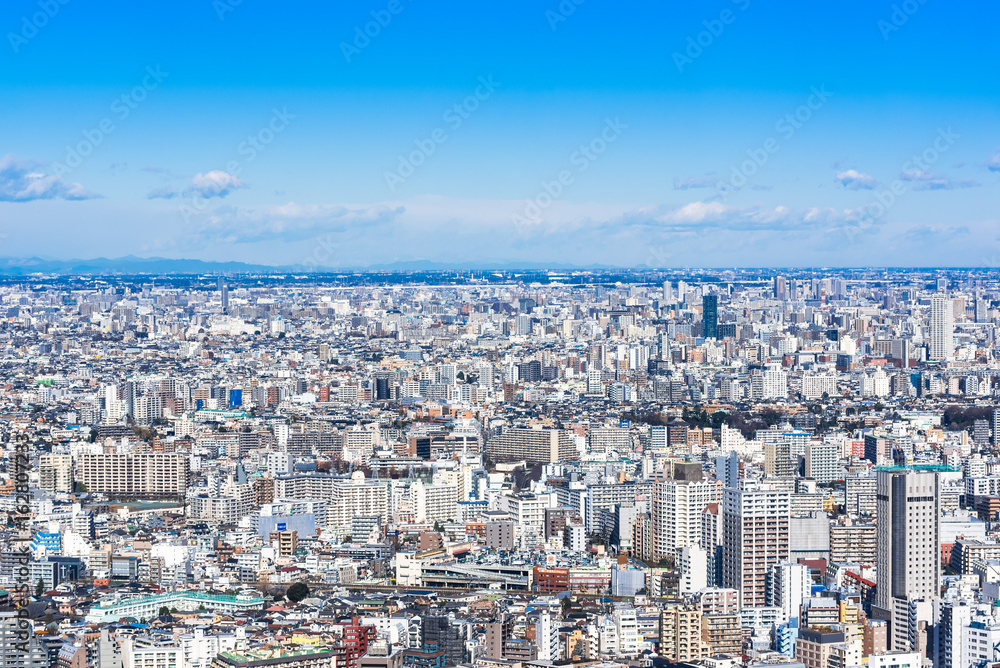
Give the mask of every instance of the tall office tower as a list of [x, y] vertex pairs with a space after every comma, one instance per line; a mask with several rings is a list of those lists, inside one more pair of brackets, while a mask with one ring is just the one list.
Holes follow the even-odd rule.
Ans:
[[223, 283], [220, 289], [221, 297], [221, 304], [223, 313], [229, 313], [229, 299], [228, 286]]
[[667, 479], [654, 482], [653, 487], [652, 518], [654, 558], [675, 558], [681, 548], [698, 544], [701, 540], [702, 528], [702, 511], [711, 503], [716, 502], [715, 492], [716, 486], [715, 481], [703, 480], [682, 480]]
[[1000, 408], [994, 408], [992, 412], [992, 444], [997, 445], [1000, 441]]
[[671, 300], [671, 284], [669, 280], [664, 280], [662, 287], [662, 299], [665, 303], [669, 303]]
[[715, 295], [705, 295], [703, 298], [703, 335], [705, 339], [718, 339], [718, 315], [717, 311], [718, 297]]
[[911, 603], [921, 599], [928, 601], [939, 596], [941, 560], [940, 537], [940, 486], [938, 473], [933, 470], [896, 469], [879, 471], [877, 485], [877, 583], [873, 617], [890, 620], [890, 648], [894, 650], [911, 651], [910, 628]]
[[684, 281], [678, 281], [678, 302], [684, 303], [686, 298], [688, 286]]
[[137, 383], [132, 380], [128, 380], [124, 385], [123, 398], [125, 405], [126, 414], [134, 417], [135, 400], [138, 395], [138, 390]]
[[739, 488], [726, 488], [723, 493], [723, 549], [722, 578], [724, 587], [737, 590], [741, 607], [758, 607], [766, 605], [766, 577], [773, 564], [789, 560], [789, 526], [791, 495], [787, 489], [778, 489], [756, 481], [741, 481]]
[[943, 360], [950, 359], [954, 353], [953, 342], [954, 314], [952, 301], [943, 295], [935, 295], [931, 300], [931, 319], [930, 358]]
[[977, 289], [974, 296], [974, 318], [976, 323], [984, 323], [989, 321], [989, 312], [990, 302], [982, 298], [982, 291]]
[[787, 286], [785, 277], [781, 276], [774, 276], [774, 298], [783, 301], [787, 298]]

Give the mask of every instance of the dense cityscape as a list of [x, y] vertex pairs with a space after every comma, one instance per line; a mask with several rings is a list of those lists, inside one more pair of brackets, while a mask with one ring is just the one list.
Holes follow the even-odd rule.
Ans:
[[6, 665], [42, 668], [389, 668], [699, 665], [715, 668], [776, 663], [810, 668], [991, 666], [1000, 659], [1000, 348], [1000, 273], [986, 270], [787, 270], [453, 272], [398, 274], [27, 275], [0, 282], [1, 420], [4, 441], [0, 593], [11, 607], [0, 615]]

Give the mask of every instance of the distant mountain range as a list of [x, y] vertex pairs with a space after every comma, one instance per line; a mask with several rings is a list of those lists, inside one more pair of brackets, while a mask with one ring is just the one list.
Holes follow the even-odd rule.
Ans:
[[472, 271], [539, 271], [604, 270], [621, 268], [604, 265], [578, 266], [558, 263], [514, 262], [481, 263], [471, 262], [445, 263], [423, 260], [417, 260], [353, 267], [307, 267], [300, 265], [267, 265], [238, 262], [219, 262], [188, 259], [173, 259], [157, 257], [144, 258], [131, 255], [125, 257], [59, 260], [35, 257], [25, 258], [0, 258], [0, 275], [27, 275], [35, 273], [69, 275], [118, 274], [188, 274], [253, 273], [315, 272], [319, 273], [368, 272]]

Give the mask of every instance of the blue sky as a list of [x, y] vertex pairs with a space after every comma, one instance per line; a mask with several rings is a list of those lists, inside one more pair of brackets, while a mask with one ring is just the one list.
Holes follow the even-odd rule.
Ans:
[[811, 2], [768, 6], [755, 0], [679, 3], [584, 0], [561, 2], [381, 0], [338, 3], [205, 0], [164, 3], [9, 0], [0, 10], [0, 235], [0, 256], [84, 257], [134, 255], [346, 267], [420, 258], [445, 262], [528, 261], [635, 266], [733, 266], [984, 265], [1000, 255], [996, 207], [1000, 174], [1000, 55], [995, 48], [996, 5], [970, 2]]

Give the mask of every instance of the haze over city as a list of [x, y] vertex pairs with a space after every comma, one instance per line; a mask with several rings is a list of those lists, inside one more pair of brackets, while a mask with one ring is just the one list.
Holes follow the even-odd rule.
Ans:
[[774, 6], [743, 0], [670, 6], [652, 2], [391, 2], [269, 4], [226, 0], [169, 3], [19, 2], [3, 7], [0, 199], [4, 257], [89, 258], [132, 255], [289, 265], [360, 266], [421, 260], [449, 263], [529, 262], [625, 266], [988, 266], [997, 250], [996, 203], [1000, 158], [996, 50], [982, 47], [993, 38], [997, 7], [980, 3], [815, 3]]

